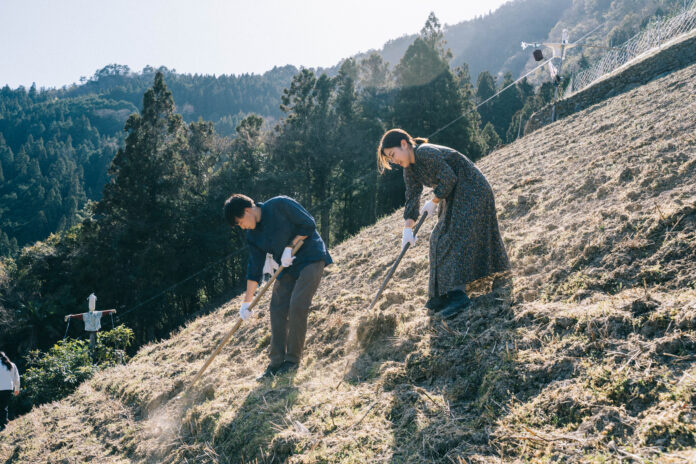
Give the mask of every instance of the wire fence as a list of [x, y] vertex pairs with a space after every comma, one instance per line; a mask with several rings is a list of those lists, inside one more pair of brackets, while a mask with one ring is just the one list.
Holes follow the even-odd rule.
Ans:
[[630, 62], [638, 59], [664, 46], [669, 42], [696, 29], [696, 1], [692, 1], [683, 11], [670, 18], [656, 17], [645, 29], [617, 47], [610, 50], [594, 65], [573, 75], [565, 93], [565, 98], [587, 87], [607, 74]]

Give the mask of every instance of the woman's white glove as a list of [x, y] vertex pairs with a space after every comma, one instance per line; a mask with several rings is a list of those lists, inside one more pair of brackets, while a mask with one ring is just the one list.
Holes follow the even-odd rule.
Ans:
[[275, 261], [270, 253], [267, 253], [266, 258], [266, 260], [263, 269], [263, 274], [268, 274], [273, 275], [275, 272], [279, 267], [279, 266]]
[[250, 317], [252, 313], [249, 309], [249, 307], [251, 303], [243, 302], [240, 308], [239, 315], [242, 320], [246, 320]]
[[432, 200], [428, 200], [420, 210], [420, 214], [423, 214], [423, 212], [426, 212], [428, 216], [432, 217], [433, 215], [434, 217], [438, 204], [436, 203]]
[[281, 257], [281, 265], [286, 268], [291, 266], [292, 265], [295, 258], [292, 254], [292, 248], [290, 247], [286, 247], [283, 252], [283, 253]]
[[411, 246], [415, 246], [416, 241], [416, 237], [414, 236], [412, 228], [408, 227], [403, 228], [402, 239], [402, 249], [407, 245], [405, 244], [410, 243]]

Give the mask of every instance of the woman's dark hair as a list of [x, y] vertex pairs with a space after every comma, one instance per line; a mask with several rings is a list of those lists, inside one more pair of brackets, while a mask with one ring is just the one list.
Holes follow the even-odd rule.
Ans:
[[225, 218], [230, 225], [235, 226], [236, 224], [235, 219], [238, 219], [244, 216], [245, 208], [250, 208], [254, 206], [253, 200], [247, 196], [242, 194], [234, 194], [225, 201], [224, 208], [224, 214]]
[[412, 148], [423, 143], [427, 143], [429, 139], [423, 138], [412, 138], [407, 132], [402, 129], [395, 128], [388, 131], [381, 138], [377, 152], [377, 162], [380, 173], [382, 173], [386, 170], [390, 170], [391, 166], [389, 161], [386, 157], [384, 150], [388, 148], [399, 147], [402, 140], [406, 140]]
[[8, 370], [12, 370], [12, 364], [10, 360], [5, 353], [0, 351], [0, 363], [2, 363]]

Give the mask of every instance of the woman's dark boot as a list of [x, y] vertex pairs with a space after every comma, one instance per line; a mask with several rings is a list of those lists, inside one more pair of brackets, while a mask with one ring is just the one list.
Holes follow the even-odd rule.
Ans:
[[426, 308], [434, 312], [438, 312], [444, 308], [448, 302], [447, 297], [445, 296], [434, 296], [429, 298], [425, 305]]
[[469, 298], [466, 293], [460, 290], [454, 290], [448, 294], [448, 303], [441, 312], [440, 315], [442, 318], [447, 319], [451, 318], [455, 316], [465, 309], [471, 304], [471, 300]]

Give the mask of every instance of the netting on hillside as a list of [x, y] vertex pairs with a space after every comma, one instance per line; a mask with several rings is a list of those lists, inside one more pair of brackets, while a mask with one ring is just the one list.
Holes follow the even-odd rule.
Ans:
[[696, 29], [696, 1], [692, 1], [682, 12], [668, 19], [657, 17], [645, 29], [628, 40], [621, 45], [608, 51], [600, 60], [589, 68], [574, 74], [565, 92], [565, 97], [587, 87], [604, 76], [620, 67], [664, 46], [675, 39]]

